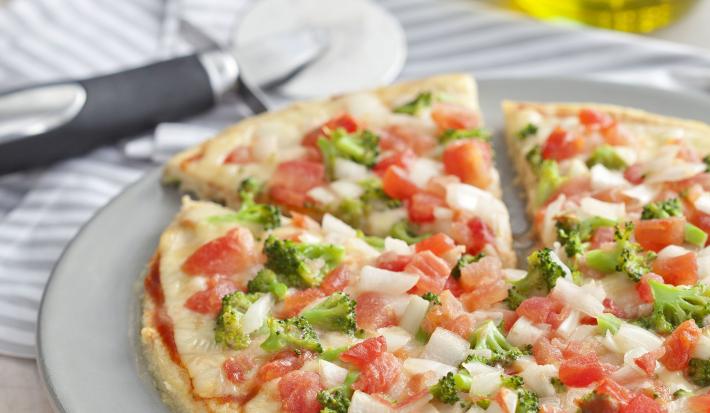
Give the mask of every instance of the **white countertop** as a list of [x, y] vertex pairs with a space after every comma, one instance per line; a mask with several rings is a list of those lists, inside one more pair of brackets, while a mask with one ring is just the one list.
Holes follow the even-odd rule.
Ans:
[[[48, 413], [52, 412], [41, 384], [35, 362], [31, 360], [21, 360], [0, 355], [0, 411], [18, 413]], [[650, 35], [652, 37], [700, 47], [710, 50], [710, 7], [710, 1], [699, 1], [697, 7], [681, 20], [675, 24]], [[0, 0], [1, 5], [4, 0]]]

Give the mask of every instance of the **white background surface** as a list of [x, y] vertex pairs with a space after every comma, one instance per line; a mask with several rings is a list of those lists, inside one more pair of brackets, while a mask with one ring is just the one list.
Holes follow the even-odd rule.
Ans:
[[[23, 360], [0, 356], [0, 412], [27, 413], [48, 413], [52, 411], [42, 388], [40, 380], [36, 370], [35, 362], [30, 360]], [[710, 50], [710, 0], [700, 0], [696, 8], [687, 16], [673, 26], [661, 30], [651, 35], [653, 37], [696, 46]], [[0, 0], [1, 5], [4, 0]]]

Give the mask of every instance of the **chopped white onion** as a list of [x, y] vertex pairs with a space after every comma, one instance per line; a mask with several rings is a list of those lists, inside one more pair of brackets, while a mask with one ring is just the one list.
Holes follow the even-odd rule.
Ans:
[[416, 399], [408, 399], [405, 403], [401, 404], [397, 407], [397, 413], [424, 413], [426, 412], [433, 413], [431, 412], [438, 413], [438, 410], [428, 403], [434, 398], [432, 394], [428, 392], [418, 395]]
[[695, 208], [700, 211], [706, 214], [710, 214], [710, 193], [705, 192], [697, 198], [694, 203]]
[[550, 245], [557, 239], [556, 222], [556, 217], [562, 212], [562, 208], [566, 200], [565, 195], [560, 195], [557, 199], [550, 203], [545, 210], [541, 234], [541, 241], [546, 245]]
[[377, 329], [377, 333], [385, 338], [387, 345], [387, 352], [393, 352], [401, 348], [409, 343], [412, 339], [412, 335], [407, 331], [400, 327], [393, 326], [391, 327], [385, 327]]
[[391, 251], [401, 255], [408, 255], [412, 253], [412, 248], [403, 240], [387, 236], [384, 241], [384, 251]]
[[322, 186], [316, 187], [307, 192], [307, 196], [315, 201], [320, 204], [330, 204], [336, 202], [338, 198], [337, 199], [336, 195], [327, 188]]
[[663, 340], [655, 334], [641, 327], [627, 323], [622, 323], [617, 333], [612, 336], [613, 344], [611, 350], [620, 354], [624, 354], [632, 350], [640, 348], [646, 352], [654, 350], [658, 348], [663, 344]]
[[642, 184], [640, 185], [633, 186], [630, 188], [622, 190], [622, 194], [629, 197], [637, 200], [641, 204], [646, 204], [652, 201], [656, 196], [658, 192], [658, 188], [643, 184]]
[[704, 163], [677, 162], [660, 169], [649, 170], [645, 178], [645, 182], [649, 184], [667, 182], [680, 181], [694, 176], [705, 171], [707, 167]]
[[566, 177], [570, 177], [584, 176], [590, 173], [589, 169], [583, 160], [577, 158], [573, 158], [560, 163], [560, 172]]
[[628, 183], [621, 172], [610, 170], [601, 164], [595, 164], [590, 171], [590, 177], [592, 189], [598, 191], [614, 188], [621, 188], [627, 186]]
[[474, 377], [471, 383], [471, 387], [469, 393], [473, 396], [488, 396], [493, 394], [498, 391], [501, 386], [501, 372], [495, 371], [497, 372], [479, 374]]
[[446, 186], [446, 199], [448, 206], [454, 209], [474, 214], [478, 216], [489, 225], [497, 233], [508, 221], [508, 214], [506, 209], [500, 200], [490, 193], [471, 185], [459, 183], [451, 183]]
[[356, 389], [352, 397], [348, 413], [394, 413], [393, 409], [367, 394]]
[[254, 158], [259, 161], [264, 161], [273, 155], [278, 153], [278, 135], [270, 133], [260, 133], [254, 136], [252, 143], [251, 152]]
[[630, 147], [619, 146], [615, 146], [614, 149], [618, 156], [624, 161], [626, 165], [631, 165], [635, 164], [638, 158], [638, 150], [634, 148]]
[[671, 394], [681, 389], [688, 391], [692, 391], [698, 388], [689, 382], [684, 375], [683, 371], [668, 371], [665, 367], [661, 367], [657, 369], [658, 380], [664, 384]]
[[556, 392], [555, 389], [551, 382], [551, 378], [558, 376], [558, 370], [556, 366], [549, 364], [543, 365], [539, 365], [535, 363], [528, 363], [520, 374], [527, 386], [534, 392], [543, 397], [555, 396]]
[[431, 372], [435, 374], [437, 380], [450, 372], [456, 372], [456, 368], [447, 364], [432, 360], [419, 358], [409, 358], [404, 361], [402, 366], [405, 372], [411, 375], [420, 374]]
[[535, 326], [530, 320], [525, 317], [520, 317], [513, 325], [510, 330], [507, 337], [509, 342], [514, 345], [519, 347], [532, 344], [541, 336], [546, 333], [547, 329]]
[[534, 109], [530, 108], [526, 108], [521, 110], [517, 110], [511, 114], [510, 119], [508, 119], [508, 123], [509, 131], [513, 133], [517, 133], [528, 126], [529, 123], [535, 126], [538, 126], [543, 123], [544, 119], [542, 115]]
[[331, 190], [342, 199], [354, 199], [359, 198], [362, 194], [364, 190], [361, 186], [356, 183], [350, 181], [342, 180], [331, 182], [330, 186]]
[[271, 309], [274, 304], [274, 300], [272, 294], [265, 294], [253, 303], [249, 307], [244, 315], [243, 322], [243, 331], [248, 334], [260, 328], [264, 323], [270, 313]]
[[362, 92], [358, 93], [350, 94], [344, 97], [347, 112], [356, 119], [372, 118], [376, 119], [391, 114], [391, 110], [385, 106], [382, 102], [376, 95], [371, 93]]
[[436, 220], [449, 220], [453, 219], [454, 213], [451, 209], [438, 206], [434, 208], [433, 214]]
[[604, 306], [599, 298], [592, 295], [589, 290], [578, 286], [565, 278], [559, 278], [555, 286], [552, 291], [552, 295], [560, 301], [570, 307], [593, 317], [601, 315], [604, 311]]
[[710, 335], [709, 337], [707, 332], [701, 335], [697, 343], [696, 344], [692, 354], [693, 358], [697, 358], [706, 360], [710, 359]]
[[353, 161], [341, 158], [336, 158], [334, 166], [334, 175], [338, 180], [355, 181], [359, 181], [368, 178], [368, 171], [366, 167]]
[[698, 252], [696, 260], [697, 264], [699, 278], [701, 283], [710, 284], [710, 247], [707, 247]]
[[373, 291], [385, 294], [396, 295], [403, 294], [414, 286], [419, 279], [418, 275], [401, 272], [396, 272], [382, 269], [370, 266], [364, 266], [361, 271], [357, 287], [360, 292], [369, 291]]
[[462, 364], [462, 367], [468, 371], [471, 376], [474, 377], [484, 374], [494, 373], [499, 375], [503, 373], [503, 370], [499, 367], [489, 366], [480, 362], [476, 361], [471, 361]]
[[399, 320], [402, 318], [410, 301], [410, 295], [400, 294], [398, 295], [394, 295], [388, 296], [389, 306], [393, 311]]
[[454, 366], [456, 366], [462, 362], [466, 356], [466, 350], [470, 347], [470, 343], [454, 333], [438, 326], [432, 334], [422, 353], [422, 357], [428, 359], [437, 361]]
[[331, 362], [319, 358], [318, 363], [318, 367], [321, 383], [324, 388], [332, 388], [341, 385], [345, 380], [348, 374], [348, 370]]
[[327, 233], [332, 233], [340, 235], [345, 238], [352, 238], [357, 236], [357, 232], [351, 227], [346, 223], [330, 214], [324, 214], [322, 221], [322, 229]]
[[348, 239], [345, 245], [347, 251], [352, 254], [352, 258], [355, 259], [361, 258], [366, 261], [375, 259], [381, 255], [381, 252], [379, 251], [362, 239], [357, 237], [353, 237]]
[[684, 255], [691, 251], [682, 247], [674, 245], [669, 245], [658, 252], [657, 258], [662, 259], [668, 259]]
[[407, 217], [407, 211], [403, 208], [398, 208], [394, 209], [390, 209], [382, 211], [376, 211], [371, 213], [368, 218], [368, 230], [372, 235], [381, 236], [387, 235], [394, 224]]
[[617, 221], [625, 217], [626, 212], [624, 203], [610, 203], [602, 201], [589, 197], [585, 197], [580, 202], [580, 213], [586, 218], [594, 217], [596, 216], [606, 218]]
[[575, 328], [569, 339], [576, 341], [584, 341], [590, 338], [596, 334], [597, 328], [596, 326], [588, 325], [580, 325]]
[[438, 176], [442, 174], [442, 164], [431, 159], [427, 158], [417, 158], [409, 167], [409, 178], [413, 183], [419, 187], [424, 187], [432, 177]]
[[557, 334], [566, 339], [569, 339], [579, 325], [580, 315], [579, 311], [575, 310], [571, 310], [569, 314], [563, 321], [559, 326], [557, 330]]
[[503, 273], [507, 281], [512, 282], [518, 281], [522, 279], [527, 275], [527, 271], [518, 269], [510, 268], [505, 268], [504, 270], [503, 268]]
[[507, 388], [502, 388], [500, 395], [496, 399], [496, 404], [499, 404], [504, 412], [515, 412], [517, 407], [518, 399], [517, 392]]
[[430, 303], [426, 300], [419, 296], [411, 295], [405, 311], [400, 320], [400, 326], [405, 330], [412, 334], [416, 334], [420, 327], [422, 321], [427, 313]]

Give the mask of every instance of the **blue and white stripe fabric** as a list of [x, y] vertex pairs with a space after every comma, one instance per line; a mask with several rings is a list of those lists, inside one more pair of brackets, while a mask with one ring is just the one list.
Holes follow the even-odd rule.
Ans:
[[[604, 31], [547, 25], [491, 9], [471, 0], [380, 0], [381, 4], [402, 23], [407, 37], [408, 58], [400, 78], [414, 78], [442, 72], [459, 71], [470, 72], [478, 76], [585, 75], [648, 83], [660, 87], [707, 86], [706, 70], [710, 70], [710, 56], [694, 49]], [[0, 10], [0, 89], [10, 89], [24, 84], [105, 73], [187, 52], [190, 48], [177, 34], [177, 16], [185, 17], [220, 41], [225, 42], [239, 16], [251, 0], [63, 0], [13, 0]], [[34, 356], [35, 319], [44, 284], [61, 252], [82, 225], [105, 203], [155, 164], [126, 156], [123, 145], [115, 145], [48, 168], [0, 177], [0, 353], [30, 358]], [[233, 102], [227, 102], [191, 122], [202, 127], [219, 128], [235, 120], [244, 111]]]

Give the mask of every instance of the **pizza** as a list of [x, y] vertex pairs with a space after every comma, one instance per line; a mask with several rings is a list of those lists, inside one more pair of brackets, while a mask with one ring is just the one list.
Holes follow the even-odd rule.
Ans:
[[710, 274], [710, 249], [705, 249], [710, 229], [710, 126], [614, 106], [504, 102], [508, 146], [525, 191], [537, 246], [527, 255], [526, 270], [516, 269], [508, 213], [503, 202], [489, 134], [483, 127], [474, 80], [464, 75], [446, 75], [294, 106], [244, 120], [202, 144], [177, 155], [167, 163], [163, 179], [202, 200], [183, 199], [183, 206], [163, 235], [145, 276], [142, 338], [145, 356], [165, 402], [176, 411], [321, 413], [422, 412], [427, 413], [708, 412], [710, 402]]
[[391, 86], [368, 92], [350, 94], [323, 101], [299, 103], [280, 111], [260, 115], [244, 120], [197, 147], [186, 150], [168, 161], [163, 179], [199, 196], [235, 207], [241, 204], [237, 189], [245, 178], [255, 179], [265, 185], [262, 201], [316, 217], [329, 213], [370, 235], [385, 236], [390, 234], [413, 241], [423, 234], [445, 232], [475, 255], [481, 252], [498, 256], [508, 266], [514, 266], [515, 256], [511, 248], [511, 233], [507, 210], [499, 199], [501, 193], [499, 175], [494, 166], [489, 133], [483, 129], [474, 80], [467, 75], [446, 75]]
[[[710, 331], [706, 325], [710, 311], [710, 249], [706, 248], [710, 226], [710, 172], [710, 127], [698, 122], [666, 117], [617, 106], [589, 104], [547, 104], [524, 102], [503, 102], [507, 142], [526, 193], [534, 233], [541, 247], [528, 257], [528, 275], [512, 285], [507, 301], [520, 317], [516, 323], [523, 322], [538, 330], [538, 338], [531, 340], [536, 363], [540, 366], [554, 366], [561, 383], [582, 411], [661, 412], [707, 412], [710, 407]], [[563, 399], [553, 403], [570, 410]], [[533, 277], [535, 267], [546, 269]]]

